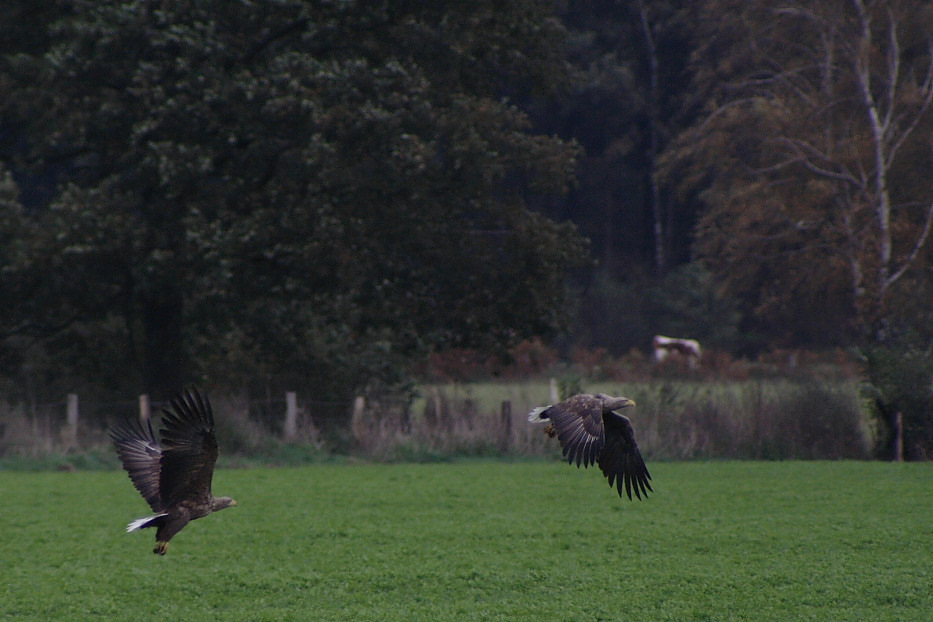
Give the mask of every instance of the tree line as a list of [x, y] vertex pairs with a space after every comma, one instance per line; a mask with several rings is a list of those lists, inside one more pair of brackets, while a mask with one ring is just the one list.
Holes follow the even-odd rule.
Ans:
[[190, 378], [256, 391], [306, 384], [341, 403], [362, 392], [406, 385], [412, 364], [431, 352], [463, 347], [506, 354], [512, 345], [532, 337], [621, 351], [644, 346], [654, 332], [694, 337], [713, 346], [748, 353], [772, 346], [925, 347], [933, 341], [930, 317], [933, 188], [925, 181], [933, 159], [933, 9], [930, 2], [894, 0], [639, 2], [346, 2], [287, 0], [272, 3], [16, 0], [0, 27], [0, 299], [0, 372], [17, 398], [76, 387], [92, 391], [169, 394]]

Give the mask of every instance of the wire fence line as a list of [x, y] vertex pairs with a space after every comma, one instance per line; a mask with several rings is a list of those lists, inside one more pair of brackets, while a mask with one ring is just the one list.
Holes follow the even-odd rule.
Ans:
[[[304, 398], [293, 392], [253, 398], [220, 392], [211, 400], [218, 418], [217, 433], [224, 455], [279, 460], [281, 455], [302, 458], [329, 452], [348, 453], [371, 459], [424, 461], [457, 456], [535, 456], [555, 454], [555, 444], [537, 426], [527, 425], [527, 414], [532, 408], [556, 402], [557, 383], [535, 383], [468, 385], [423, 385], [414, 398], [390, 394], [361, 396], [346, 403]], [[805, 381], [778, 379], [736, 383], [662, 382], [597, 384], [589, 389], [631, 397], [640, 405], [633, 415], [642, 454], [651, 459], [865, 459], [877, 444], [877, 430], [853, 380]], [[99, 402], [66, 396], [65, 400], [45, 403], [32, 409], [0, 403], [0, 456], [39, 457], [101, 449], [109, 445], [107, 426], [119, 417], [139, 416], [144, 399]], [[153, 419], [166, 401], [148, 404]]]
[[[212, 400], [213, 409], [224, 421], [217, 427], [218, 441], [235, 455], [261, 454], [279, 442], [321, 446], [322, 430], [342, 416], [342, 427], [349, 436], [339, 441], [366, 456], [389, 459], [410, 454], [413, 448], [428, 455], [446, 452], [473, 454], [539, 453], [543, 447], [521, 424], [528, 406], [521, 402], [516, 409], [508, 398], [483, 409], [470, 400], [458, 400], [434, 391], [421, 410], [413, 409], [410, 402], [385, 396], [357, 397], [349, 404], [332, 400], [299, 399], [296, 392], [288, 391], [280, 396], [252, 399], [224, 396]], [[161, 408], [170, 407], [170, 401], [151, 401], [148, 395], [141, 395], [135, 400], [98, 401], [80, 399], [79, 394], [68, 394], [64, 400], [39, 403], [28, 409], [13, 409], [0, 403], [0, 455], [39, 456], [79, 452], [108, 445], [108, 427], [119, 418], [136, 417], [157, 422]]]
[[[76, 393], [70, 393], [61, 400], [42, 402], [14, 407], [8, 405], [0, 406], [0, 453], [26, 445], [35, 446], [39, 452], [58, 451], [68, 452], [82, 446], [92, 446], [106, 440], [107, 430], [112, 423], [121, 418], [138, 417], [143, 420], [151, 418], [172, 405], [169, 400], [152, 401], [148, 394], [140, 394], [136, 400], [84, 400]], [[261, 423], [261, 427], [279, 435], [286, 441], [294, 440], [298, 433], [300, 417], [310, 422], [310, 411], [317, 409], [333, 409], [348, 405], [331, 400], [298, 399], [297, 393], [289, 391], [280, 396], [255, 399], [237, 399], [236, 408], [244, 415]], [[224, 403], [224, 411], [230, 408]]]
[[[109, 410], [116, 413], [121, 413], [139, 406], [139, 400], [112, 400], [106, 401], [88, 400], [81, 398], [80, 403], [82, 409], [93, 409], [97, 411], [104, 411]], [[61, 400], [56, 401], [40, 402], [31, 405], [31, 409], [37, 412], [42, 412], [61, 408], [63, 414], [68, 402], [67, 396]], [[284, 406], [287, 400], [287, 392], [280, 398], [274, 398], [252, 399], [246, 400], [250, 407], [277, 404]], [[344, 401], [310, 399], [303, 398], [302, 403], [312, 406], [325, 406], [330, 407], [344, 405]], [[150, 401], [150, 407], [155, 410], [170, 406], [170, 400]], [[147, 394], [141, 394], [141, 398]]]

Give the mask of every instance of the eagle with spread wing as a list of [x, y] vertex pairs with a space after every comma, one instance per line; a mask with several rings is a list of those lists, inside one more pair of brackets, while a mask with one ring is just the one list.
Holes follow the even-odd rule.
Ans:
[[171, 400], [171, 407], [163, 409], [161, 436], [161, 446], [156, 439], [149, 419], [144, 422], [135, 417], [123, 419], [110, 429], [110, 434], [120, 459], [134, 485], [153, 510], [154, 515], [135, 520], [127, 526], [127, 532], [157, 526], [155, 554], [164, 555], [170, 540], [191, 521], [237, 504], [235, 500], [228, 497], [213, 497], [211, 491], [212, 478], [218, 452], [213, 413], [209, 400], [192, 387]]
[[548, 423], [544, 431], [552, 438], [556, 436], [569, 463], [587, 467], [591, 464], [597, 464], [608, 479], [610, 486], [615, 485], [621, 498], [623, 487], [631, 500], [633, 490], [638, 500], [652, 490], [649, 482], [651, 478], [634, 438], [634, 432], [630, 419], [615, 411], [635, 406], [635, 401], [624, 397], [613, 397], [601, 393], [575, 395], [557, 404], [533, 409], [527, 418], [531, 423]]

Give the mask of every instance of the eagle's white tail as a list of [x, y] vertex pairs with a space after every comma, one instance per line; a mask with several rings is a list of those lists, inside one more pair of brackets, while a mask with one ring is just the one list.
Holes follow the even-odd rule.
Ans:
[[140, 529], [152, 526], [156, 519], [169, 515], [166, 513], [161, 513], [155, 515], [138, 519], [128, 524], [126, 528], [127, 533]]
[[534, 423], [542, 423], [547, 421], [547, 419], [541, 417], [541, 414], [551, 406], [546, 406], [544, 407], [537, 407], [530, 411], [528, 417], [528, 421]]

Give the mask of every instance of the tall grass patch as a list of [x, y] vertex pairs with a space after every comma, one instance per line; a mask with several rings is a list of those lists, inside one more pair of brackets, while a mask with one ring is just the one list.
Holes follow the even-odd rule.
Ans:
[[[855, 380], [768, 379], [720, 382], [693, 380], [656, 380], [625, 382], [590, 382], [580, 375], [555, 380], [554, 387], [566, 395], [576, 391], [601, 392], [634, 398], [639, 406], [625, 413], [631, 417], [642, 452], [651, 459], [853, 459], [866, 457], [875, 441], [866, 403], [860, 398]], [[269, 417], [256, 419], [245, 396], [220, 392], [213, 397], [219, 441], [224, 458], [286, 464], [325, 458], [332, 451], [350, 452], [353, 456], [382, 461], [440, 461], [463, 457], [528, 457], [557, 455], [556, 444], [543, 435], [541, 427], [527, 424], [527, 414], [532, 408], [553, 403], [551, 383], [546, 379], [526, 381], [430, 384], [419, 386], [413, 402], [405, 395], [370, 396], [347, 409], [346, 441], [332, 446], [318, 434], [313, 410], [299, 409], [297, 435], [285, 442], [281, 425], [268, 426]], [[29, 417], [0, 403], [0, 468], [15, 461], [75, 468], [89, 453], [112, 455], [104, 424], [81, 426], [79, 446], [68, 447], [55, 440], [61, 431], [41, 417]], [[284, 399], [280, 418], [284, 421]]]
[[[576, 391], [601, 392], [634, 398], [638, 405], [634, 411], [629, 411], [642, 452], [652, 459], [859, 459], [868, 457], [872, 440], [868, 417], [854, 381], [767, 380], [717, 383], [695, 381], [603, 382], [588, 384], [578, 378], [555, 384], [561, 387], [573, 385]], [[408, 409], [398, 404], [390, 412], [373, 406], [354, 420], [354, 431], [364, 454], [378, 458], [462, 456], [467, 455], [555, 455], [555, 444], [541, 433], [541, 428], [527, 424], [527, 413], [534, 407], [552, 403], [550, 383], [544, 381], [517, 383], [478, 383], [422, 386], [419, 397]]]
[[866, 418], [854, 383], [842, 383], [778, 381], [760, 382], [751, 381], [718, 385], [680, 382], [633, 386], [616, 390], [627, 391], [640, 405], [632, 417], [641, 446], [649, 456], [664, 459], [719, 458], [744, 459], [849, 459], [867, 457], [869, 444]]
[[421, 386], [415, 400], [411, 403], [385, 402], [369, 403], [366, 409], [354, 415], [352, 429], [360, 452], [369, 458], [410, 461], [448, 460], [455, 457], [510, 456], [546, 456], [551, 450], [540, 428], [527, 424], [527, 414], [534, 406], [546, 403], [550, 391], [548, 382], [539, 380], [520, 383], [471, 383]]

